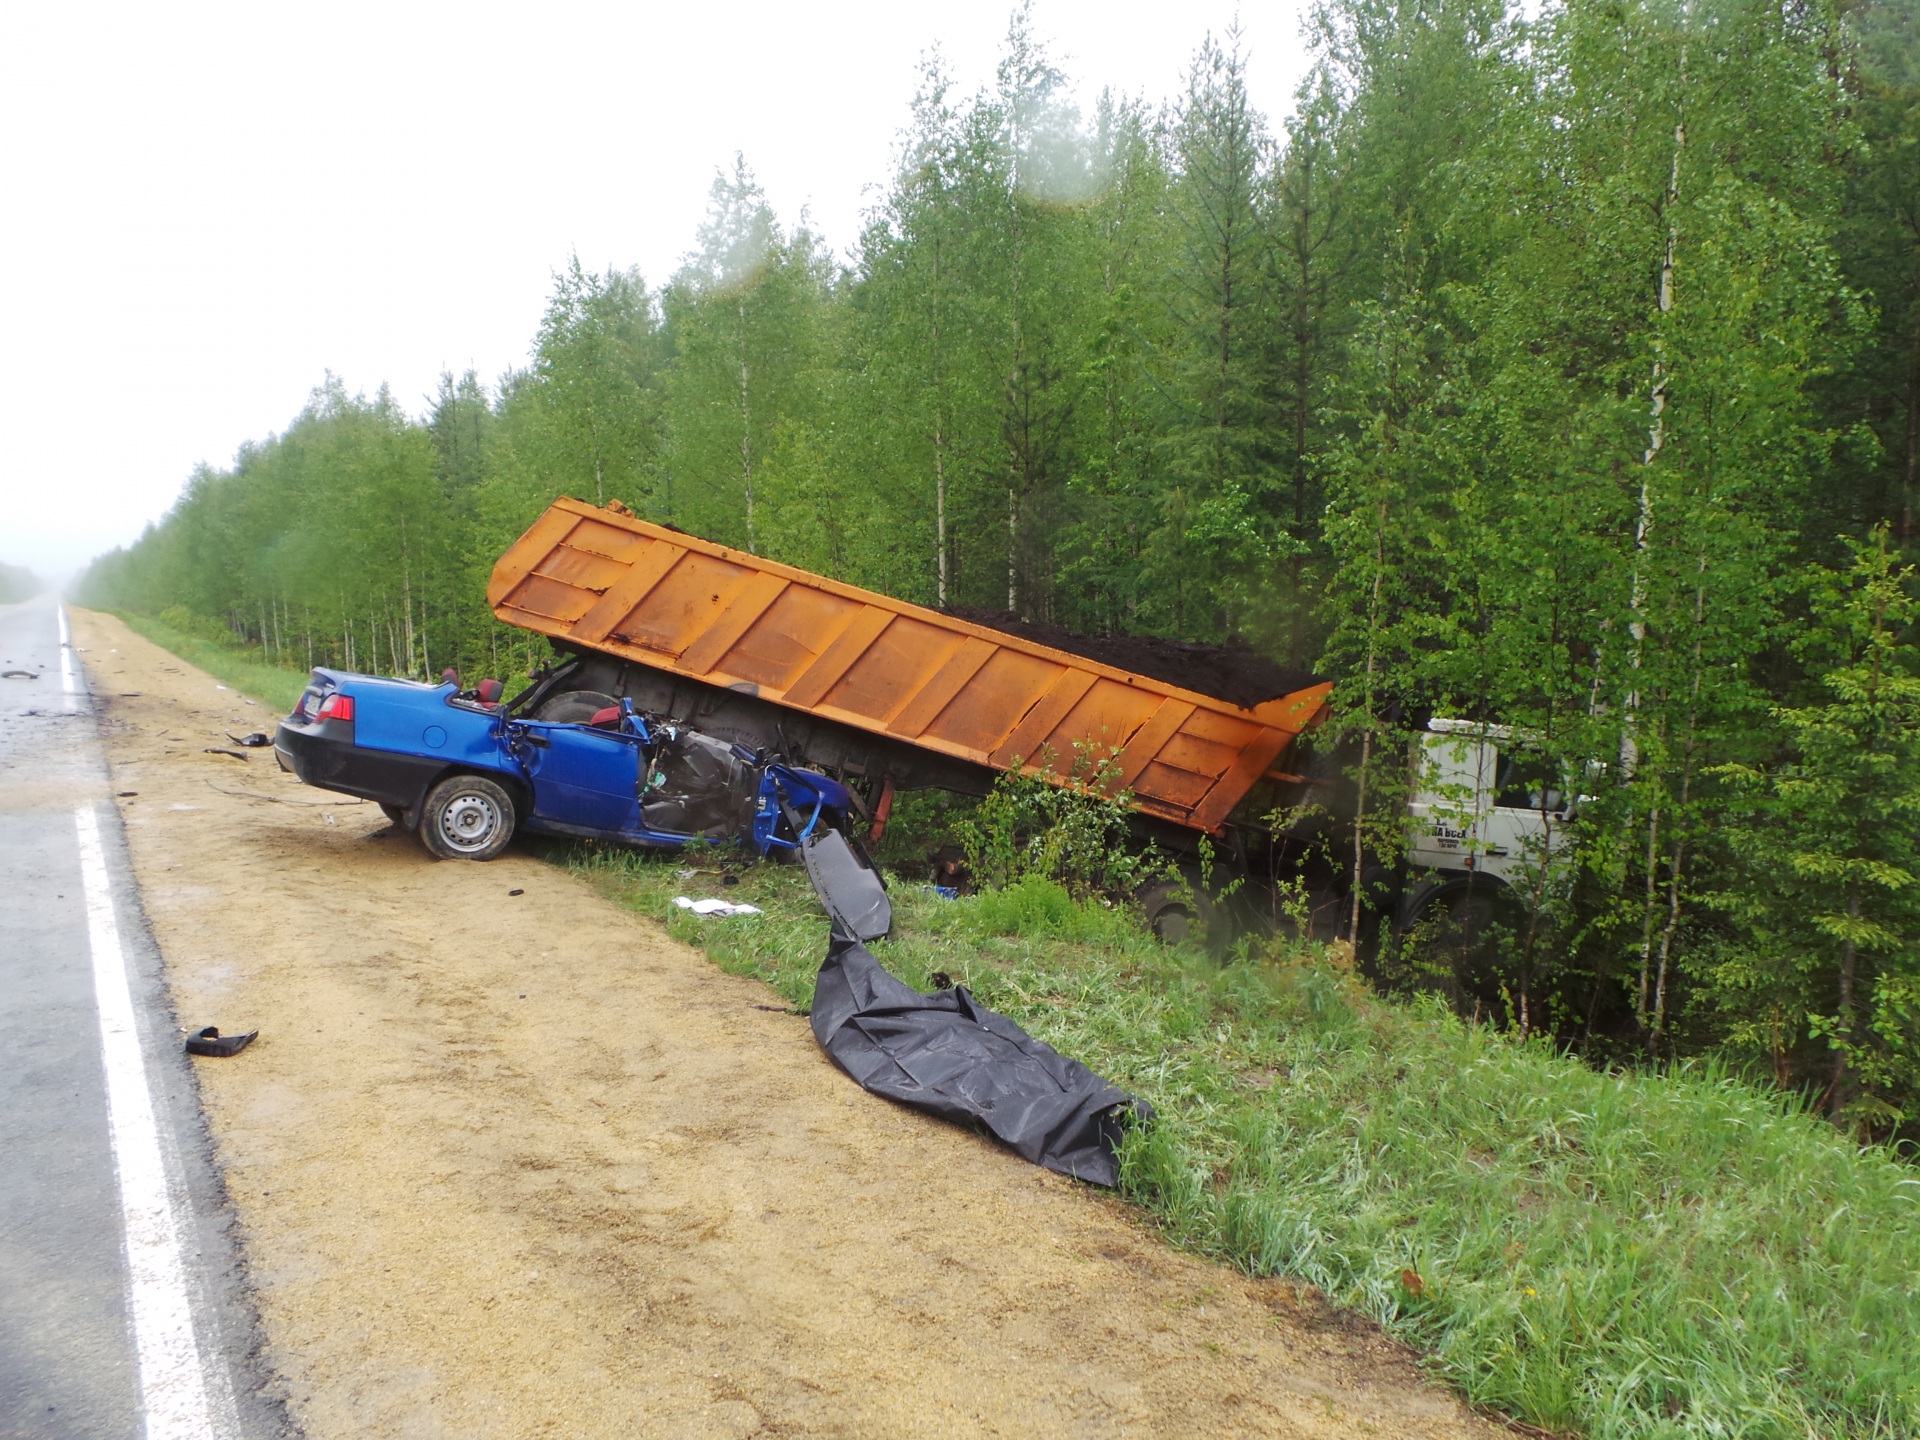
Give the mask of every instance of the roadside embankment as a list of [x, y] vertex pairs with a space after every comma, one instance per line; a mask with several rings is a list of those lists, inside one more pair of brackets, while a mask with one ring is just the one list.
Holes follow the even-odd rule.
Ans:
[[[895, 939], [872, 947], [892, 971], [923, 990], [942, 971], [1038, 1036], [1156, 1105], [1160, 1118], [1126, 1152], [1127, 1189], [1178, 1243], [1261, 1275], [1288, 1275], [1377, 1320], [1422, 1350], [1475, 1401], [1545, 1428], [1604, 1437], [1910, 1437], [1920, 1429], [1920, 1171], [1761, 1090], [1700, 1065], [1669, 1074], [1602, 1073], [1549, 1049], [1462, 1024], [1439, 1007], [1385, 1002], [1313, 949], [1226, 966], [1149, 941], [1134, 920], [1033, 880], [954, 903], [922, 887], [895, 886]], [[611, 853], [581, 863], [608, 893], [804, 1006], [818, 959], [811, 896], [794, 870], [754, 866], [723, 893], [766, 908], [754, 920], [704, 922], [672, 909], [671, 894], [689, 884], [659, 859]]]
[[[330, 1437], [1104, 1436], [1464, 1437], [1498, 1432], [1417, 1371], [1402, 1348], [1296, 1291], [1166, 1247], [1126, 1205], [1026, 1165], [988, 1142], [869, 1097], [833, 1068], [775, 990], [721, 970], [574, 875], [523, 850], [486, 865], [435, 861], [370, 806], [338, 801], [280, 775], [268, 750], [226, 755], [225, 730], [271, 729], [273, 714], [103, 615], [72, 614], [96, 695], [141, 891], [183, 1022], [262, 1032], [240, 1057], [199, 1063], [203, 1098], [239, 1222], [274, 1366], [308, 1437]], [[794, 964], [818, 963], [818, 918]]]

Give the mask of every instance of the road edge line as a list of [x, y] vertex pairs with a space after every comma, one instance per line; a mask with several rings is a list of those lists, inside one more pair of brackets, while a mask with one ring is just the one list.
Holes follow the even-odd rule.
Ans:
[[64, 603], [56, 602], [56, 616], [58, 624], [61, 665], [61, 680], [63, 693], [70, 698], [69, 708], [77, 708], [77, 698], [80, 692], [73, 660], [73, 648], [70, 629]]
[[215, 1433], [203, 1360], [195, 1335], [179, 1226], [167, 1178], [98, 820], [91, 806], [81, 805], [74, 811], [107, 1089], [109, 1129], [120, 1198], [128, 1269], [128, 1297], [147, 1440], [201, 1440]]

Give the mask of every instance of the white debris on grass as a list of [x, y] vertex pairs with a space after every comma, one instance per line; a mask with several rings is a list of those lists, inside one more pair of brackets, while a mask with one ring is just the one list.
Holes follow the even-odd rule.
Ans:
[[710, 897], [696, 900], [683, 895], [675, 897], [675, 905], [704, 916], [719, 915], [726, 916], [763, 914], [759, 908], [743, 903], [736, 903]]

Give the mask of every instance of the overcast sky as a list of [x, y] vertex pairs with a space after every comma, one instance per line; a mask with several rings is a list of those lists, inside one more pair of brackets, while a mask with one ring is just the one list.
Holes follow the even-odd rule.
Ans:
[[[486, 382], [525, 360], [554, 272], [574, 250], [591, 269], [635, 265], [657, 286], [690, 246], [715, 169], [743, 151], [785, 222], [808, 206], [817, 229], [844, 255], [887, 173], [924, 53], [937, 43], [965, 91], [989, 79], [1010, 12], [1008, 0], [869, 3], [404, 3], [101, 5], [10, 0], [0, 12], [0, 558], [58, 579], [162, 515], [197, 462], [227, 465], [240, 443], [284, 428], [328, 369], [367, 392], [384, 382], [416, 413], [442, 370], [476, 369]], [[1174, 96], [1193, 50], [1240, 18], [1255, 101], [1277, 121], [1304, 70], [1299, 0], [1036, 0], [1036, 26], [1087, 102], [1105, 86], [1158, 101]]]

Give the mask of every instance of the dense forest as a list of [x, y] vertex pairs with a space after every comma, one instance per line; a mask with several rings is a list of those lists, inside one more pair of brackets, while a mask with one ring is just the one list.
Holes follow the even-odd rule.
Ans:
[[1498, 979], [1501, 1019], [1603, 1058], [1729, 1053], [1863, 1131], [1899, 1131], [1920, 1118], [1920, 670], [1911, 561], [1920, 553], [1920, 40], [1915, 0], [1557, 0], [1327, 0], [1310, 27], [1314, 65], [1283, 122], [1253, 109], [1235, 36], [1207, 43], [1166, 105], [1106, 93], [1084, 109], [1018, 9], [992, 84], [965, 94], [929, 59], [880, 200], [848, 255], [772, 213], [744, 160], [723, 172], [682, 269], [657, 286], [633, 271], [561, 270], [525, 370], [445, 378], [423, 412], [326, 381], [286, 430], [194, 474], [166, 519], [84, 577], [84, 600], [212, 626], [276, 659], [428, 675], [445, 665], [502, 670], [529, 654], [527, 637], [492, 624], [482, 599], [491, 559], [557, 494], [625, 501], [647, 517], [916, 601], [991, 607], [1078, 629], [1247, 642], [1333, 678], [1380, 847], [1392, 849], [1409, 729], [1433, 712], [1509, 722], [1591, 794], [1573, 826], [1580, 861], [1529, 886]]

